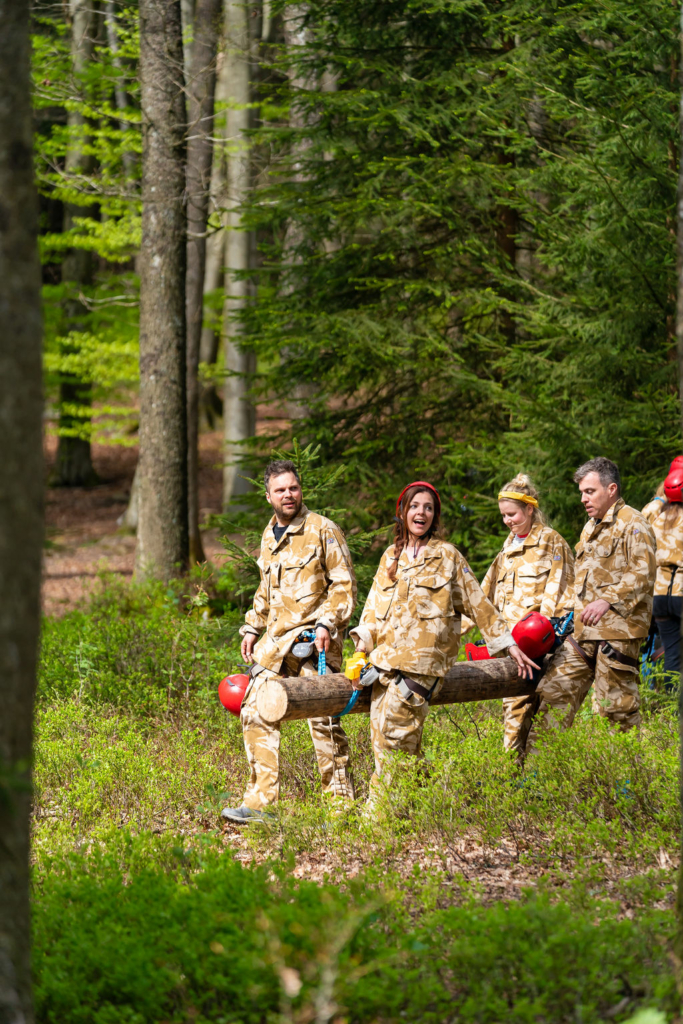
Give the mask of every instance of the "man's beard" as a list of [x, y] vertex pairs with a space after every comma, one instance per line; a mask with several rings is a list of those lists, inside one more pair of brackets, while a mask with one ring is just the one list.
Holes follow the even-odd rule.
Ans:
[[281, 504], [277, 505], [273, 504], [273, 508], [278, 518], [290, 522], [299, 515], [303, 504], [303, 498], [296, 505], [294, 510], [292, 511], [285, 509]]

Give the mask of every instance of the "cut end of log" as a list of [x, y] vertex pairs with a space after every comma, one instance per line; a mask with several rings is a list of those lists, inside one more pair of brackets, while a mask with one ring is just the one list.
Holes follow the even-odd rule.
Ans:
[[261, 683], [256, 694], [256, 706], [258, 713], [263, 720], [272, 724], [279, 722], [285, 717], [288, 705], [288, 696], [285, 687], [276, 679], [269, 679]]

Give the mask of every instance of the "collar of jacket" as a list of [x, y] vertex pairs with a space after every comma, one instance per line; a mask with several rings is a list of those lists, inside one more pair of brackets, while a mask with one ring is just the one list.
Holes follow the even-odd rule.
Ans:
[[597, 530], [606, 525], [610, 525], [615, 519], [621, 509], [625, 507], [625, 500], [620, 496], [615, 503], [609, 508], [601, 520], [597, 520], [592, 518], [587, 522], [590, 529], [591, 535]]
[[406, 569], [410, 569], [424, 564], [427, 558], [435, 557], [439, 555], [439, 548], [440, 542], [439, 538], [432, 537], [424, 548], [422, 548], [415, 559], [410, 558], [406, 546], [403, 550], [399, 559], [399, 567]]
[[504, 544], [504, 550], [506, 554], [514, 554], [518, 552], [522, 552], [525, 548], [538, 544], [541, 531], [543, 527], [541, 523], [534, 523], [526, 537], [523, 539], [521, 544], [513, 546], [514, 534], [510, 533]]
[[271, 530], [270, 547], [270, 551], [275, 551], [290, 534], [302, 532], [307, 518], [309, 514], [308, 508], [303, 503], [299, 515], [292, 520], [287, 526], [285, 531], [276, 543], [272, 528], [276, 523], [276, 515], [272, 516], [267, 529]]

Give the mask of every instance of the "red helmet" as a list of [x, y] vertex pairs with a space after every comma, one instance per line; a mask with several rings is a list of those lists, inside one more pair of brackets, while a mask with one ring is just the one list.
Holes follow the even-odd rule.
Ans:
[[555, 634], [552, 624], [549, 619], [535, 611], [528, 614], [519, 621], [512, 630], [513, 638], [524, 654], [533, 660], [537, 660], [541, 658], [551, 650], [555, 641]]
[[250, 676], [247, 674], [235, 674], [237, 675], [227, 676], [221, 680], [218, 689], [218, 693], [220, 701], [225, 708], [231, 713], [239, 718], [241, 706], [245, 693], [250, 681]]
[[467, 643], [465, 647], [466, 657], [467, 661], [489, 660], [491, 657], [485, 644]]
[[669, 472], [671, 472], [675, 469], [679, 468], [683, 468], [683, 455], [677, 455], [672, 461]]
[[664, 492], [669, 502], [678, 503], [683, 502], [683, 465], [677, 465], [671, 469], [664, 482]]

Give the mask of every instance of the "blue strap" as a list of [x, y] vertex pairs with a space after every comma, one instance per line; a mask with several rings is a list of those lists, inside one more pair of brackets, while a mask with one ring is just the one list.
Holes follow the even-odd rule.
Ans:
[[324, 649], [319, 652], [318, 663], [318, 675], [325, 675], [327, 671], [326, 666], [326, 655]]
[[352, 711], [359, 697], [361, 690], [355, 688], [345, 708], [341, 711], [339, 715], [333, 717], [342, 717]]

